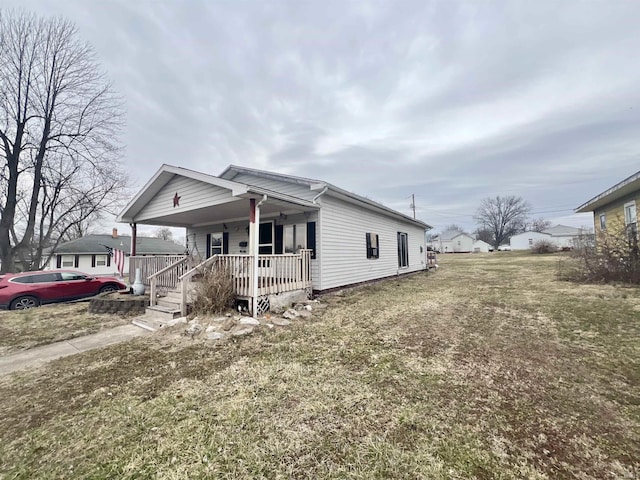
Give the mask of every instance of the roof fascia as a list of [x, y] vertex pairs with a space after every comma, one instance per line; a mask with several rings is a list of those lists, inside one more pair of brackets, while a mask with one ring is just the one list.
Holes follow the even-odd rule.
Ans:
[[[617, 200], [615, 193], [626, 186], [637, 182], [639, 183], [638, 187], [640, 188], [640, 171], [639, 171], [625, 179], [589, 200], [575, 209], [575, 213], [586, 213], [594, 211], [598, 207]], [[609, 200], [608, 197], [612, 197]]]

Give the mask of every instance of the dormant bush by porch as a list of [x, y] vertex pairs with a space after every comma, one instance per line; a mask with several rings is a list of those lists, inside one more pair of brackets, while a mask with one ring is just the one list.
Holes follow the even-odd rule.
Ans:
[[588, 282], [605, 283], [618, 282], [636, 284], [640, 284], [640, 247], [637, 233], [627, 228], [613, 232], [601, 232], [598, 236], [596, 246], [586, 240], [579, 248], [574, 249], [574, 254], [568, 259], [560, 262], [558, 274], [560, 279], [582, 282]]
[[201, 277], [197, 282], [194, 291], [195, 296], [193, 304], [193, 308], [194, 312], [200, 314], [219, 313], [233, 306], [235, 298], [233, 281], [230, 274], [229, 269], [219, 262], [215, 262], [209, 267], [202, 268]]

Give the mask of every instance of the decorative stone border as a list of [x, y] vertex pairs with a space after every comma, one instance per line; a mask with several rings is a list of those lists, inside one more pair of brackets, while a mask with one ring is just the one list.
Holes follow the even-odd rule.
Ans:
[[144, 314], [146, 309], [149, 305], [149, 295], [136, 296], [129, 294], [123, 294], [115, 292], [110, 292], [98, 295], [90, 300], [88, 311], [91, 313], [97, 313], [102, 314], [107, 313], [140, 314]]

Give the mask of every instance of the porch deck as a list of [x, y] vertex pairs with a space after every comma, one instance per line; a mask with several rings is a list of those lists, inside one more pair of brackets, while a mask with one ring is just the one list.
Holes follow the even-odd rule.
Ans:
[[254, 271], [255, 265], [254, 256], [245, 254], [215, 255], [194, 266], [195, 260], [189, 256], [130, 257], [130, 272], [135, 272], [136, 268], [141, 268], [143, 281], [150, 289], [150, 306], [155, 305], [159, 292], [179, 289], [183, 292], [181, 310], [186, 314], [188, 283], [194, 281], [198, 274], [208, 269], [218, 267], [229, 275], [233, 281], [235, 296], [242, 298], [257, 298], [297, 290], [310, 289], [312, 285], [311, 272], [311, 250], [302, 250], [296, 254], [282, 254], [258, 255], [257, 276]]

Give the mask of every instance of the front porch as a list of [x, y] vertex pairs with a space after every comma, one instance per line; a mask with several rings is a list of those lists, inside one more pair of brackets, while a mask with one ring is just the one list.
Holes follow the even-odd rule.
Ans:
[[269, 310], [269, 296], [303, 289], [310, 294], [312, 286], [311, 269], [311, 250], [303, 249], [298, 254], [257, 255], [257, 263], [254, 255], [231, 254], [217, 254], [194, 266], [194, 258], [189, 256], [178, 258], [174, 256], [158, 257], [145, 256], [130, 257], [130, 271], [134, 272], [138, 267], [143, 273], [142, 278], [150, 293], [150, 307], [158, 305], [158, 299], [169, 295], [170, 292], [179, 292], [179, 296], [172, 296], [177, 299], [181, 315], [187, 314], [193, 282], [208, 269], [217, 268], [229, 276], [233, 283], [236, 299], [247, 300], [251, 315], [260, 315]]

